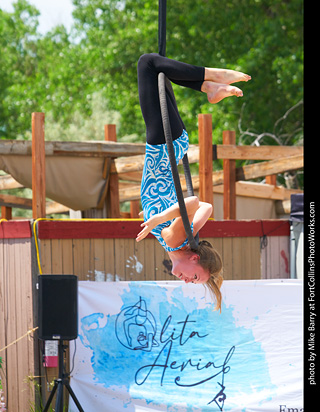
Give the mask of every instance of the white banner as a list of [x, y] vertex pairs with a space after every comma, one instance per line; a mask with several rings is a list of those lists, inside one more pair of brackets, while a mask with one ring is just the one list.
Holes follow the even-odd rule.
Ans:
[[[302, 315], [302, 282], [298, 280], [243, 280], [239, 281], [225, 281], [222, 288], [223, 302], [222, 313], [214, 311], [209, 294], [202, 285], [185, 284], [178, 282], [79, 282], [79, 336], [77, 340], [70, 342], [70, 364], [74, 367], [70, 384], [85, 412], [118, 412], [163, 411], [178, 412], [217, 411], [248, 412], [303, 412], [302, 391], [303, 384]], [[69, 412], [74, 412], [78, 410], [70, 398]]]

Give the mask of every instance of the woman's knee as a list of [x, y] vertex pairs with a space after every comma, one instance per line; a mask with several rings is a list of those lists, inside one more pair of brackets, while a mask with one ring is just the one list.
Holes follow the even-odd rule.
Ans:
[[157, 55], [156, 53], [147, 53], [142, 55], [141, 55], [138, 61], [138, 70], [144, 69], [145, 68], [150, 67], [150, 64], [152, 64]]

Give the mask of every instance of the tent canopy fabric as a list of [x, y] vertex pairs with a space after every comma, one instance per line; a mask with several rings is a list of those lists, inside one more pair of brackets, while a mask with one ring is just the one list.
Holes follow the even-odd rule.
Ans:
[[[143, 167], [143, 158], [145, 151], [145, 144], [104, 141], [63, 142], [55, 141], [49, 141], [45, 143], [46, 169], [46, 196], [51, 199], [74, 210], [85, 210], [97, 207], [100, 196], [106, 183], [103, 177], [103, 167], [106, 158], [117, 158], [117, 162], [122, 163], [129, 155], [132, 159], [139, 158], [139, 162]], [[0, 142], [0, 169], [9, 174], [24, 187], [32, 188], [32, 141], [9, 140]]]
[[[100, 194], [104, 187], [105, 183], [102, 174], [104, 159], [100, 157], [84, 157], [54, 156], [46, 158], [46, 196], [51, 199], [68, 207], [74, 210], [84, 210], [96, 207], [98, 203]], [[25, 187], [32, 188], [32, 160], [31, 156], [13, 155], [8, 156], [0, 156], [0, 169], [11, 175], [17, 181]]]

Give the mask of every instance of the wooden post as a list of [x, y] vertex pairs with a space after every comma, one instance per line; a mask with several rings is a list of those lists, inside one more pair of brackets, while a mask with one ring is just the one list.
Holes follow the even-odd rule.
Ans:
[[[213, 157], [212, 152], [212, 114], [199, 114], [198, 117], [199, 146], [199, 196], [200, 200], [209, 203], [213, 205], [213, 197], [212, 174], [213, 169], [212, 166]], [[214, 214], [212, 210], [212, 218]]]
[[32, 203], [33, 217], [34, 219], [46, 217], [46, 204], [45, 173], [45, 149], [44, 130], [45, 114], [36, 112], [32, 114]]
[[266, 176], [266, 184], [268, 184], [276, 186], [277, 175], [268, 175], [270, 176]]
[[12, 218], [12, 208], [7, 206], [1, 206], [1, 219], [11, 220]]
[[130, 217], [133, 218], [139, 218], [140, 207], [139, 200], [131, 200], [130, 203]]
[[116, 125], [114, 124], [108, 124], [104, 126], [105, 136], [105, 140], [107, 141], [111, 141], [115, 142], [117, 141], [116, 132]]
[[[224, 183], [224, 219], [228, 220], [231, 219], [236, 219], [236, 162], [237, 161], [233, 160], [223, 159]], [[236, 135], [234, 131], [223, 131], [223, 145], [236, 145]]]
[[[107, 216], [111, 218], [120, 218], [120, 210], [119, 193], [119, 189], [118, 174], [111, 174], [109, 182], [109, 188], [106, 201], [107, 203]], [[105, 140], [110, 141], [117, 142], [116, 131], [116, 124], [106, 124], [105, 127]], [[114, 161], [111, 162], [114, 164]]]

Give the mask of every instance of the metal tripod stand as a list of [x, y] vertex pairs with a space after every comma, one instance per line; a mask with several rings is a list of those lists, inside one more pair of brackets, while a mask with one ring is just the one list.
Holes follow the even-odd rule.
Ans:
[[58, 379], [55, 380], [55, 384], [52, 390], [45, 406], [42, 412], [47, 412], [57, 390], [57, 394], [55, 406], [55, 412], [63, 412], [63, 387], [65, 386], [73, 400], [75, 404], [80, 412], [84, 412], [84, 411], [74, 393], [69, 384], [69, 374], [63, 371], [64, 367], [64, 363], [63, 356], [64, 348], [63, 341], [59, 340], [58, 352], [59, 366], [59, 372]]

